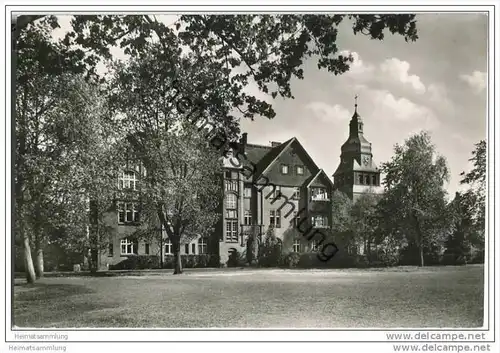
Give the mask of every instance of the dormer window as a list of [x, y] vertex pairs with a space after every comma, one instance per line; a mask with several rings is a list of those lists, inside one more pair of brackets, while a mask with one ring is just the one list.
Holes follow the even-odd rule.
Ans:
[[119, 179], [119, 188], [124, 189], [137, 190], [138, 182], [135, 171], [127, 170], [123, 171], [121, 176]]

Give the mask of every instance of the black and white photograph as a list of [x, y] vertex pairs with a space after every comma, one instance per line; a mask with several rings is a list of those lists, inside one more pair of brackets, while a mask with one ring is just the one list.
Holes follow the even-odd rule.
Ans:
[[[363, 341], [362, 335], [375, 334], [363, 340], [390, 343], [385, 351], [493, 351], [494, 343], [494, 209], [494, 155], [493, 64], [493, 7], [425, 9], [343, 7], [274, 9], [256, 5], [247, 9], [212, 7], [143, 8], [73, 9], [62, 4], [37, 11], [9, 4], [4, 15], [12, 21], [6, 35], [6, 153], [6, 251], [6, 340], [10, 351], [26, 351], [32, 339], [54, 351], [87, 351], [70, 345], [71, 340], [108, 340], [104, 330], [117, 330], [115, 341], [141, 340], [141, 332], [159, 340], [194, 341], [201, 331], [220, 342], [239, 332], [255, 333], [245, 341], [317, 340], [312, 335], [319, 341]], [[100, 344], [98, 352], [112, 349]]]

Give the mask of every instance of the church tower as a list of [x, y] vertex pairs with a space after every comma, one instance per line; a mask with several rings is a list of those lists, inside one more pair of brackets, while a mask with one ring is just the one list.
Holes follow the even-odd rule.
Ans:
[[349, 124], [349, 136], [347, 140], [341, 147], [340, 163], [333, 176], [335, 189], [343, 192], [355, 202], [360, 195], [367, 193], [379, 194], [384, 190], [380, 185], [380, 172], [373, 159], [371, 143], [366, 140], [363, 131], [363, 121], [357, 110], [357, 96], [355, 96], [355, 106], [354, 113]]

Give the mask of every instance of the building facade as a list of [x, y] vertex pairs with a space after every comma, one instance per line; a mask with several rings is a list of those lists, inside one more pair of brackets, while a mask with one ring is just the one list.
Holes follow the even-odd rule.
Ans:
[[[215, 232], [210, 236], [191, 239], [181, 245], [181, 255], [194, 255], [209, 254], [217, 256], [221, 266], [227, 265], [231, 255], [244, 256], [248, 237], [255, 233], [260, 242], [271, 227], [281, 243], [283, 252], [308, 252], [317, 250], [323, 239], [306, 236], [317, 230], [331, 228], [332, 208], [331, 198], [334, 190], [345, 192], [354, 202], [360, 195], [367, 193], [381, 193], [380, 172], [374, 161], [371, 146], [363, 135], [363, 122], [356, 108], [350, 122], [348, 140], [342, 145], [339, 165], [333, 176], [334, 182], [316, 164], [295, 136], [283, 143], [273, 142], [268, 145], [247, 144], [247, 133], [223, 156], [223, 172], [221, 178], [222, 195], [214, 195], [220, 199], [220, 218], [215, 227]], [[124, 170], [119, 178], [119, 184], [124, 191], [113, 210], [107, 214], [106, 223], [113, 228], [113, 236], [106, 248], [98, 253], [100, 268], [111, 268], [131, 256], [140, 255], [155, 255], [166, 261], [173, 256], [172, 245], [165, 232], [158, 228], [161, 237], [152, 237], [148, 240], [134, 240], [132, 235], [140, 225], [140, 177], [144, 171], [138, 166]]]

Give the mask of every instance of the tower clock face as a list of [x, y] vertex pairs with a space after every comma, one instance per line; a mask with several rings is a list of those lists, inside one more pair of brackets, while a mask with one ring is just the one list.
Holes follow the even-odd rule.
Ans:
[[363, 159], [363, 163], [365, 166], [369, 166], [368, 165], [370, 161], [370, 158], [368, 156], [364, 156]]

